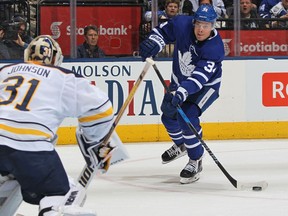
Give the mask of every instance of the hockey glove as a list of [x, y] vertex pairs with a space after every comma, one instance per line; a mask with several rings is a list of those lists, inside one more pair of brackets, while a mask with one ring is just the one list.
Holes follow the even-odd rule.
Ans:
[[185, 88], [184, 88], [180, 86], [179, 88], [178, 86], [178, 88], [173, 98], [172, 97], [172, 102], [173, 106], [177, 107], [179, 105], [181, 106], [186, 99], [188, 95], [188, 93]]
[[140, 45], [140, 48], [139, 53], [142, 58], [143, 62], [144, 61], [149, 57], [154, 57], [164, 48], [165, 44], [164, 40], [159, 36], [154, 34], [151, 34], [148, 39], [144, 40]]
[[162, 114], [172, 119], [176, 119], [177, 117], [177, 108], [171, 103], [173, 96], [174, 95], [170, 93], [166, 93], [164, 96], [161, 106], [161, 111], [164, 113]]
[[82, 154], [87, 164], [87, 166], [98, 169], [103, 173], [107, 171], [109, 169], [111, 156], [112, 152], [115, 148], [110, 145], [110, 142], [106, 144], [102, 142], [88, 142], [83, 135], [81, 131], [77, 130], [76, 135], [77, 141], [80, 148]]

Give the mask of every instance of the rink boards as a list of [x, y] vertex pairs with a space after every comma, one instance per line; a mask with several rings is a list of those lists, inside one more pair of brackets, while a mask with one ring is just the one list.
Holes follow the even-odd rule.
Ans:
[[[202, 116], [202, 123], [205, 139], [227, 139], [260, 138], [288, 138], [288, 71], [287, 66], [288, 60], [284, 59], [267, 59], [251, 60], [247, 59], [245, 60], [225, 60], [223, 63], [223, 70], [222, 85], [220, 93], [220, 97]], [[117, 128], [118, 133], [123, 142], [165, 141], [169, 139], [160, 119], [161, 113], [160, 107], [164, 90], [158, 78], [151, 67], [137, 91], [134, 98], [120, 122]], [[85, 76], [102, 89], [107, 92], [113, 103], [115, 111], [119, 110], [142, 70], [145, 63], [137, 61], [109, 61], [105, 62], [87, 62], [65, 63], [64, 66], [77, 72]], [[59, 143], [74, 143], [73, 135], [76, 122], [70, 119], [64, 121], [59, 131]], [[156, 63], [165, 80], [169, 83], [171, 70], [171, 61], [158, 61]]]
[[[219, 98], [202, 116], [202, 124], [204, 132], [204, 139], [280, 138], [288, 138], [288, 71], [287, 66], [288, 60], [284, 59], [248, 59], [244, 60], [225, 60], [223, 63], [223, 69], [222, 84]], [[116, 129], [123, 142], [132, 142], [167, 141], [169, 138], [161, 122], [161, 112], [160, 107], [164, 90], [155, 72], [151, 67], [138, 89], [133, 100], [130, 104]], [[91, 62], [66, 62], [61, 65], [64, 67], [70, 69], [86, 77], [94, 84], [106, 92], [111, 100], [116, 114], [124, 102], [143, 68], [144, 63], [135, 59], [129, 60], [105, 59], [105, 61]], [[76, 143], [75, 132], [77, 120], [69, 118], [64, 120], [58, 132], [59, 137], [58, 144], [71, 144]], [[165, 80], [169, 83], [171, 71], [171, 61], [155, 61]]]

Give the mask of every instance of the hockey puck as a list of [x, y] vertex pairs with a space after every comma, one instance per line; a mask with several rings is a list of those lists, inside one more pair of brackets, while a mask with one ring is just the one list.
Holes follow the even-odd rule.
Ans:
[[261, 191], [262, 189], [262, 187], [258, 186], [254, 186], [253, 185], [252, 190], [257, 191]]

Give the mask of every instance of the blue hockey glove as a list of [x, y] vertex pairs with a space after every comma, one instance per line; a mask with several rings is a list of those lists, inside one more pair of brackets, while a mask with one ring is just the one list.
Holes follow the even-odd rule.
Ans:
[[165, 43], [163, 39], [160, 36], [152, 34], [153, 35], [150, 35], [148, 39], [144, 40], [140, 45], [140, 48], [139, 53], [142, 58], [143, 62], [144, 61], [149, 57], [154, 57], [162, 50], [165, 45]]
[[171, 102], [173, 106], [177, 107], [177, 105], [180, 105], [181, 106], [186, 99], [188, 95], [188, 93], [185, 88], [184, 88], [180, 86], [179, 88], [178, 86], [178, 88], [173, 98], [172, 97], [172, 102]]
[[171, 103], [173, 96], [174, 95], [170, 93], [166, 93], [164, 96], [161, 106], [161, 111], [164, 113], [162, 114], [172, 119], [176, 119], [177, 117], [177, 108]]

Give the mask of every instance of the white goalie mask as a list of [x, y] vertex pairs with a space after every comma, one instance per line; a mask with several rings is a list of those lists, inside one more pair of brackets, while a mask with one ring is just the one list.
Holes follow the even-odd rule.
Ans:
[[42, 63], [40, 64], [49, 65], [60, 66], [63, 60], [63, 57], [61, 49], [59, 45], [51, 36], [47, 35], [40, 35], [31, 41], [27, 48], [25, 49], [24, 54], [24, 60], [25, 62], [30, 61], [36, 61]]

